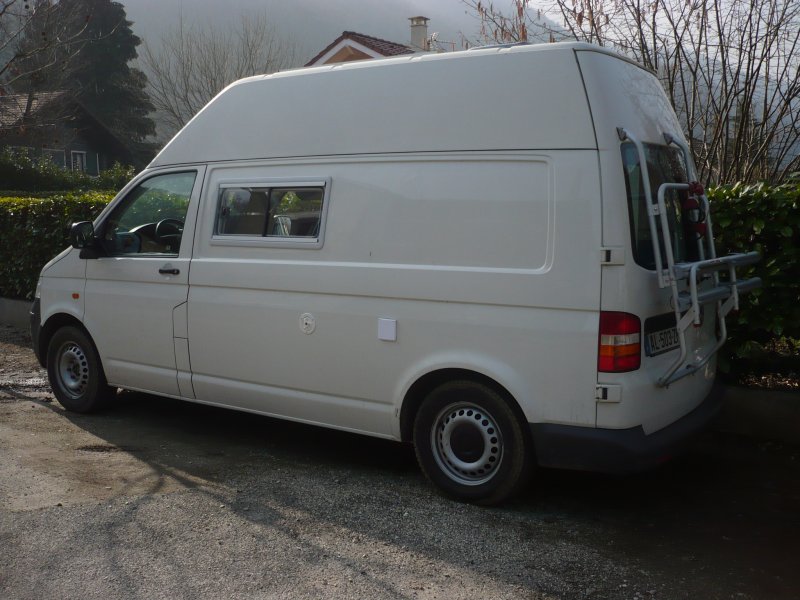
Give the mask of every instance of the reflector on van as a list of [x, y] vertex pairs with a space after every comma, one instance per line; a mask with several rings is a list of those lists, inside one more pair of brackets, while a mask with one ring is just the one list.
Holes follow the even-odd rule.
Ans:
[[609, 311], [601, 311], [600, 317], [598, 355], [598, 372], [624, 372], [636, 370], [641, 366], [641, 321], [637, 316], [629, 313]]

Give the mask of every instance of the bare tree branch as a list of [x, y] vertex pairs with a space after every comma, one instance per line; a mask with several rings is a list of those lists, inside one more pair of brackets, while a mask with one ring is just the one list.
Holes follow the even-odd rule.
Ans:
[[293, 65], [295, 61], [295, 46], [283, 39], [272, 27], [265, 14], [250, 14], [242, 16], [238, 30], [213, 26], [202, 27], [185, 24], [182, 19], [176, 27], [164, 35], [156, 47], [145, 42], [141, 60], [148, 77], [150, 98], [168, 127], [174, 131], [181, 128], [195, 114], [228, 84], [243, 77], [274, 72]]
[[[800, 165], [800, 3], [795, 0], [551, 0], [545, 12], [564, 21], [556, 39], [568, 38], [612, 47], [655, 71], [662, 81], [689, 140], [701, 178], [707, 182], [768, 180], [779, 181]], [[461, 0], [481, 20], [481, 34], [496, 41], [524, 41], [520, 33], [531, 29], [538, 16], [526, 0], [510, 0], [510, 9], [502, 10], [478, 0]]]
[[3, 4], [0, 10], [0, 73], [0, 87], [12, 90], [17, 82], [27, 80], [38, 73], [49, 71], [56, 65], [62, 65], [65, 71], [87, 42], [84, 35], [92, 15], [79, 3], [50, 2], [45, 0], [30, 0], [30, 3], [17, 0], [2, 0]]

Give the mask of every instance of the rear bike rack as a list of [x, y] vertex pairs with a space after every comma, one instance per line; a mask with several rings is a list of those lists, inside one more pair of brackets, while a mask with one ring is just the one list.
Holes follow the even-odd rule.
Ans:
[[[617, 128], [619, 140], [632, 142], [637, 150], [651, 234], [659, 289], [670, 287], [680, 347], [680, 355], [656, 382], [658, 387], [666, 387], [678, 380], [701, 370], [723, 345], [727, 338], [726, 316], [733, 310], [739, 310], [739, 295], [761, 287], [762, 281], [757, 277], [741, 280], [737, 279], [736, 268], [754, 264], [761, 259], [759, 252], [738, 253], [720, 257], [716, 256], [709, 202], [704, 191], [697, 196], [705, 215], [706, 234], [697, 238], [699, 261], [675, 263], [665, 199], [666, 192], [671, 190], [690, 191], [694, 188], [688, 183], [664, 183], [658, 189], [655, 201], [652, 197], [646, 157], [643, 144], [626, 129]], [[686, 332], [690, 325], [701, 325], [701, 310], [705, 304], [715, 304], [718, 326], [717, 340], [712, 349], [697, 360], [687, 364], [688, 346], [686, 340]], [[688, 181], [696, 181], [697, 175], [688, 147], [677, 137], [664, 133], [665, 142], [678, 147], [683, 155]], [[679, 291], [678, 283], [685, 280], [689, 291]], [[727, 280], [720, 280], [720, 272], [727, 272]], [[667, 264], [662, 261], [662, 245]], [[711, 281], [701, 288], [699, 283]]]

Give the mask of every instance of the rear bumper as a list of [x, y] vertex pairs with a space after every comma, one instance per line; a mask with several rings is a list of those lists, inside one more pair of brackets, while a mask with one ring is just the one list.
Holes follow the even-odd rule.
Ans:
[[716, 384], [707, 398], [691, 412], [672, 424], [649, 435], [645, 434], [641, 426], [628, 429], [602, 429], [552, 424], [530, 424], [539, 466], [609, 473], [630, 473], [642, 471], [667, 461], [684, 450], [691, 437], [703, 430], [719, 411], [722, 399], [721, 389]]

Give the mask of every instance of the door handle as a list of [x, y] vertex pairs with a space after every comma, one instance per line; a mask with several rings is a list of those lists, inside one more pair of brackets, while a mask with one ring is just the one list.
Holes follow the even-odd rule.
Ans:
[[163, 275], [179, 275], [180, 271], [176, 268], [169, 268], [165, 267], [159, 269], [159, 273]]

